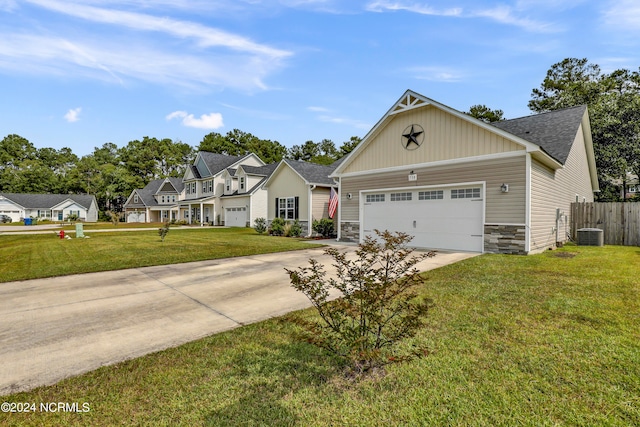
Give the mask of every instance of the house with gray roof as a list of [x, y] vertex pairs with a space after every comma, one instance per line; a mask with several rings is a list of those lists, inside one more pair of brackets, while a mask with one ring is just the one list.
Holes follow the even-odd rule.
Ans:
[[216, 225], [239, 226], [245, 227], [259, 217], [266, 217], [267, 195], [262, 185], [278, 164], [266, 165], [259, 157], [252, 153], [242, 156], [234, 156], [200, 151], [193, 162], [187, 169], [183, 178], [167, 178], [150, 182], [145, 188], [133, 190], [124, 206], [128, 222], [158, 222], [174, 220], [183, 220], [191, 224], [195, 223]]
[[125, 216], [127, 222], [161, 222], [173, 220], [177, 220], [180, 214], [178, 206], [178, 202], [184, 197], [184, 184], [181, 178], [165, 178], [151, 181], [144, 188], [133, 190], [124, 205]]
[[269, 223], [275, 218], [283, 218], [288, 221], [298, 220], [303, 230], [303, 235], [312, 235], [312, 221], [329, 217], [329, 207], [331, 188], [337, 189], [337, 183], [330, 177], [339, 162], [329, 166], [288, 159], [283, 159], [276, 167], [274, 171], [266, 181], [264, 185], [268, 192], [267, 219]]
[[390, 108], [330, 176], [339, 183], [338, 236], [341, 240], [361, 241], [367, 236], [373, 236], [376, 229], [404, 232], [413, 236], [412, 245], [423, 248], [480, 252], [528, 254], [556, 247], [568, 240], [571, 202], [593, 201], [594, 193], [599, 191], [588, 111], [585, 105], [488, 124], [408, 89]]
[[44, 219], [54, 221], [65, 221], [71, 216], [76, 216], [80, 221], [91, 222], [96, 222], [98, 219], [98, 209], [96, 199], [94, 195], [70, 194], [38, 194], [16, 193], [4, 193], [0, 192], [0, 214], [8, 215], [14, 221], [21, 221], [26, 218]]

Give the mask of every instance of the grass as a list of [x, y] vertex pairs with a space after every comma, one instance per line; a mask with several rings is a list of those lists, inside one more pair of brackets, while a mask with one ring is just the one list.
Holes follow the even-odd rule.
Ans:
[[157, 228], [146, 231], [107, 232], [93, 233], [88, 229], [84, 234], [91, 237], [87, 239], [58, 239], [52, 230], [51, 234], [0, 235], [0, 282], [109, 270], [241, 256], [300, 249], [318, 246], [296, 239], [258, 235], [253, 229], [237, 228], [206, 228], [171, 229], [164, 242], [160, 241]]
[[62, 381], [56, 385], [2, 398], [10, 402], [77, 402], [91, 405], [88, 413], [64, 413], [0, 414], [0, 424], [55, 426], [59, 425], [320, 426], [514, 426], [640, 426], [640, 247], [570, 247], [534, 256], [485, 255], [425, 273], [424, 293], [436, 301], [429, 324], [418, 339], [432, 350], [429, 356], [410, 362], [391, 366], [375, 375], [358, 379], [346, 378], [336, 360], [313, 346], [296, 340], [291, 317], [315, 315], [309, 310], [241, 328]]

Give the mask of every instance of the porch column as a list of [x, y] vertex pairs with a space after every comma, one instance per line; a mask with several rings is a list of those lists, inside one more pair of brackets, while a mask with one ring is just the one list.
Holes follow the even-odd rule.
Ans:
[[200, 204], [200, 225], [203, 226], [204, 226], [204, 209], [202, 201]]

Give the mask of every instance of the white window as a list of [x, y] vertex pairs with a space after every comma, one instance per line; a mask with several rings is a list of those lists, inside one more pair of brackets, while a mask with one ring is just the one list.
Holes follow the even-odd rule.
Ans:
[[209, 180], [208, 183], [208, 190], [211, 194], [213, 191], [213, 180]]
[[288, 197], [286, 198], [279, 198], [278, 214], [279, 217], [285, 219], [292, 219], [290, 220], [296, 219], [295, 214], [295, 197]]
[[240, 190], [244, 190], [245, 188], [245, 178], [246, 177], [242, 176], [238, 178], [240, 179], [239, 180]]
[[378, 202], [384, 202], [385, 200], [385, 195], [383, 194], [368, 194], [370, 195], [366, 195], [366, 201], [367, 203]]
[[229, 178], [226, 179], [226, 184], [225, 186], [226, 190], [225, 190], [228, 194], [231, 190], [231, 179]]
[[451, 199], [477, 198], [480, 198], [480, 188], [467, 188], [465, 189], [457, 189], [451, 190]]
[[389, 196], [392, 202], [397, 201], [408, 201], [412, 200], [412, 193], [410, 192], [404, 192], [400, 193], [393, 193]]
[[419, 200], [439, 200], [443, 199], [443, 190], [436, 190], [432, 191], [420, 191], [418, 195], [419, 195]]
[[139, 198], [137, 194], [135, 195], [134, 196], [134, 203], [138, 203], [139, 202]]

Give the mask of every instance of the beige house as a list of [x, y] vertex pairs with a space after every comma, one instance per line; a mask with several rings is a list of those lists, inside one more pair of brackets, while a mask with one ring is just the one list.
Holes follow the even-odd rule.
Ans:
[[267, 219], [269, 223], [276, 217], [283, 218], [288, 221], [298, 220], [303, 228], [303, 235], [308, 236], [312, 234], [312, 221], [329, 217], [328, 210], [331, 188], [337, 188], [337, 183], [328, 176], [335, 170], [336, 164], [329, 166], [320, 165], [296, 160], [285, 159], [280, 162], [264, 185], [268, 192], [268, 200]]
[[598, 186], [588, 113], [585, 106], [577, 107], [490, 124], [485, 123], [414, 92], [408, 90], [367, 134], [359, 145], [331, 175], [339, 184], [340, 203], [338, 211], [339, 239], [360, 241], [376, 229], [406, 232], [414, 236], [413, 246], [427, 248], [484, 252], [529, 254], [551, 248], [567, 240], [571, 201], [592, 201]]

